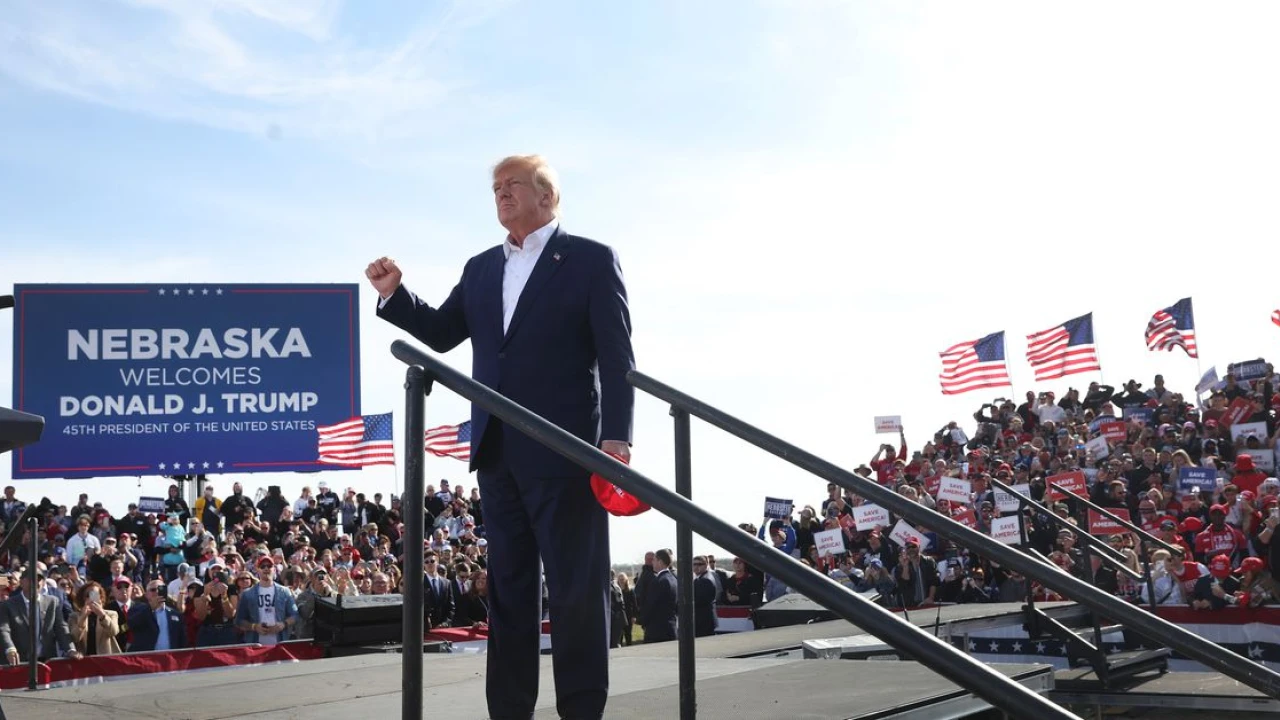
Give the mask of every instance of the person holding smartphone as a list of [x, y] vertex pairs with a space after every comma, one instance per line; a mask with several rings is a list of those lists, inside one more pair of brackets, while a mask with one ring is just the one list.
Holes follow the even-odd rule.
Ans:
[[69, 624], [71, 637], [76, 649], [84, 656], [120, 654], [122, 651], [117, 640], [120, 630], [119, 616], [115, 611], [105, 609], [107, 594], [100, 584], [94, 581], [89, 581], [78, 589], [74, 596], [74, 611], [70, 618]]

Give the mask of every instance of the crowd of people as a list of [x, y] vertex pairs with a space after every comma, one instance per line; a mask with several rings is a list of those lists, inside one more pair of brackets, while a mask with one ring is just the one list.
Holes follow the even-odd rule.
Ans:
[[[178, 485], [171, 485], [162, 512], [143, 513], [134, 502], [118, 517], [83, 493], [75, 505], [39, 507], [37, 586], [33, 592], [26, 563], [31, 531], [22, 531], [23, 545], [0, 557], [0, 647], [10, 665], [28, 660], [32, 650], [25, 623], [30, 598], [36, 597], [43, 614], [36, 654], [42, 659], [252, 643], [267, 645], [315, 636], [317, 602], [328, 597], [398, 593], [404, 591], [401, 507], [397, 497], [386, 506], [380, 493], [369, 498], [349, 487], [341, 497], [322, 480], [314, 494], [309, 486], [292, 502], [275, 486], [251, 500], [237, 481], [230, 496], [219, 498], [209, 483], [192, 506], [183, 499]], [[486, 563], [487, 542], [483, 536], [483, 509], [478, 492], [444, 481], [426, 488], [426, 520], [430, 535], [424, 546], [426, 617], [429, 627], [485, 627], [488, 620]], [[6, 534], [28, 509], [11, 485], [0, 502], [0, 521]]]
[[[1273, 367], [1267, 364], [1265, 377], [1239, 382], [1229, 375], [1203, 399], [1170, 390], [1158, 374], [1149, 389], [1132, 379], [1120, 390], [1097, 382], [1057, 399], [1053, 392], [1027, 392], [1023, 402], [998, 397], [976, 409], [972, 437], [956, 422], [947, 423], [913, 451], [901, 431], [898, 445], [885, 444], [854, 472], [936, 512], [989, 533], [995, 519], [1018, 514], [1027, 531], [1027, 545], [1076, 577], [1136, 603], [1185, 606], [1206, 610], [1277, 603], [1279, 597], [1280, 543], [1272, 541], [1280, 522], [1280, 481], [1260, 467], [1274, 468], [1280, 446], [1277, 418], [1280, 407]], [[916, 539], [894, 540], [888, 536], [900, 518], [891, 514], [888, 525], [858, 529], [852, 518], [865, 499], [831, 484], [824, 500], [793, 509], [792, 515], [738, 527], [856, 591], [875, 591], [883, 605], [910, 608], [940, 603], [1019, 602], [1027, 595], [1026, 578], [936, 535], [926, 523], [912, 527]], [[734, 558], [731, 573], [694, 557], [696, 612], [714, 621], [717, 605], [761, 605], [793, 591], [784, 582]], [[1110, 511], [1126, 511], [1135, 525], [1182, 553], [1175, 553], [1115, 527], [1094, 533], [1120, 555], [1133, 573], [1143, 573], [1142, 552], [1151, 563], [1152, 582], [1139, 581], [1096, 553], [1083, 554], [1079, 534], [1091, 532], [1086, 505], [1069, 494], [1059, 497], [1047, 490], [1047, 479], [1076, 472], [1085, 476], [1087, 499]], [[675, 578], [655, 583], [669, 574], [670, 564], [650, 553], [638, 580], [640, 621], [649, 637], [650, 624], [675, 627]], [[1001, 506], [993, 480], [1025, 488], [1048, 511]], [[960, 478], [970, 483], [967, 500], [937, 498], [941, 477]], [[846, 552], [821, 555], [815, 535], [833, 529], [841, 532]], [[1200, 486], [1183, 486], [1181, 468], [1206, 468]], [[1045, 600], [1064, 599], [1034, 582], [1035, 597]]]
[[[1017, 514], [1025, 525], [1027, 545], [1077, 577], [1131, 601], [1205, 609], [1272, 604], [1279, 600], [1280, 543], [1271, 542], [1280, 524], [1280, 482], [1256, 465], [1273, 468], [1280, 438], [1274, 374], [1268, 364], [1266, 377], [1243, 383], [1230, 376], [1203, 401], [1167, 389], [1159, 375], [1149, 390], [1131, 379], [1121, 391], [1096, 383], [1058, 399], [1051, 393], [1027, 392], [1024, 403], [999, 397], [976, 410], [972, 437], [952, 421], [913, 452], [901, 431], [898, 445], [884, 444], [856, 473], [938, 513], [988, 533], [995, 519]], [[15, 629], [33, 594], [51, 618], [37, 649], [41, 657], [66, 657], [248, 643], [270, 644], [315, 636], [316, 603], [321, 598], [402, 592], [404, 587], [401, 501], [346, 489], [341, 497], [323, 481], [291, 502], [274, 486], [250, 499], [237, 481], [230, 496], [218, 498], [209, 484], [191, 507], [174, 484], [161, 512], [144, 513], [133, 503], [118, 517], [83, 493], [75, 506], [41, 507], [36, 591], [32, 592], [20, 551], [0, 559], [8, 573], [0, 576], [0, 648], [12, 664], [30, 657], [30, 640]], [[915, 540], [888, 537], [900, 518], [891, 515], [887, 525], [859, 529], [852, 518], [865, 499], [831, 484], [826, 499], [743, 529], [856, 591], [875, 591], [884, 605], [909, 608], [941, 603], [1019, 601], [1026, 597], [1025, 578], [935, 534], [927, 523], [913, 526]], [[485, 627], [488, 611], [483, 505], [478, 491], [444, 481], [426, 489], [425, 616], [430, 627]], [[650, 552], [635, 579], [619, 572], [613, 579], [612, 645], [621, 647], [639, 639], [657, 643], [675, 638], [678, 596], [672, 551]], [[695, 635], [717, 632], [717, 606], [754, 607], [792, 592], [786, 583], [735, 558], [723, 569], [712, 554], [692, 557]], [[1088, 499], [1105, 508], [1127, 511], [1135, 524], [1182, 553], [1142, 542], [1134, 533], [1107, 531], [1102, 537], [1136, 574], [1143, 572], [1142, 551], [1151, 562], [1152, 582], [1139, 582], [1096, 553], [1082, 554], [1078, 534], [1091, 531], [1084, 502], [1047, 491], [1046, 480], [1077, 471], [1085, 476]], [[1047, 509], [1012, 508], [1000, 502], [992, 480], [1023, 487]], [[0, 502], [0, 519], [7, 533], [27, 508], [9, 486]], [[968, 501], [937, 498], [941, 477], [968, 481]], [[840, 530], [845, 552], [821, 554], [815, 537], [824, 530]], [[1192, 488], [1181, 484], [1182, 468], [1207, 468], [1211, 481]], [[1032, 583], [1036, 598], [1061, 599], [1051, 590]], [[1240, 398], [1249, 404], [1245, 412], [1228, 410]]]

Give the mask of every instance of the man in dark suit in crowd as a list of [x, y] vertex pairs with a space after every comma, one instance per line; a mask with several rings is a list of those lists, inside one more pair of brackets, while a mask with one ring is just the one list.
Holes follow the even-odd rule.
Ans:
[[[437, 352], [445, 352], [471, 339], [474, 378], [601, 450], [629, 459], [634, 395], [625, 374], [634, 367], [627, 295], [616, 253], [605, 244], [567, 233], [558, 221], [559, 187], [553, 169], [539, 156], [515, 156], [500, 161], [494, 169], [492, 186], [499, 222], [509, 232], [504, 242], [468, 260], [458, 285], [438, 308], [431, 306], [401, 285], [402, 273], [394, 261], [384, 257], [367, 266], [366, 275], [380, 296], [378, 315], [405, 330]], [[540, 556], [549, 587], [553, 662], [559, 715], [568, 718], [601, 718], [608, 689], [609, 547], [607, 514], [593, 497], [588, 472], [473, 405], [471, 467], [477, 470], [487, 532], [490, 614], [487, 684], [488, 707], [492, 719], [531, 718], [537, 697], [540, 642]]]
[[636, 579], [634, 585], [637, 603], [639, 607], [643, 607], [645, 595], [649, 585], [652, 581], [655, 573], [653, 568], [654, 552], [646, 552], [644, 562]]
[[185, 627], [182, 616], [173, 600], [167, 598], [167, 586], [162, 579], [151, 579], [146, 584], [146, 594], [143, 602], [135, 603], [131, 606], [127, 619], [127, 625], [132, 634], [132, 639], [128, 647], [129, 652], [136, 652], [180, 649], [185, 647]]
[[692, 562], [692, 569], [695, 576], [694, 585], [694, 614], [695, 636], [700, 637], [714, 635], [718, 625], [716, 610], [717, 597], [719, 592], [708, 567], [707, 558], [703, 556], [695, 556]]
[[[29, 599], [34, 596], [37, 600], [39, 611], [38, 659], [42, 661], [59, 656], [57, 652], [66, 657], [79, 658], [81, 654], [72, 647], [67, 621], [59, 607], [59, 600], [52, 595], [33, 591], [28, 569], [23, 569], [20, 578], [20, 591], [12, 594], [0, 607], [0, 645], [10, 666], [29, 660], [33, 651], [30, 646], [31, 610]], [[44, 570], [37, 569], [38, 582], [43, 583], [45, 578]]]
[[424, 559], [424, 573], [425, 606], [429, 628], [452, 626], [456, 608], [456, 598], [452, 590], [450, 581], [440, 566], [438, 558], [434, 551], [426, 551]]
[[663, 549], [655, 552], [653, 566], [655, 573], [653, 580], [649, 583], [640, 610], [641, 624], [644, 630], [644, 643], [651, 643], [672, 641], [676, 639], [678, 594], [676, 577], [670, 568], [673, 561], [671, 549]]

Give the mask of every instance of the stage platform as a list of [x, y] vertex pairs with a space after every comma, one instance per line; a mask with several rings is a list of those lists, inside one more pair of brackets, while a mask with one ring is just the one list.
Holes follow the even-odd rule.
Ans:
[[[805, 641], [845, 637], [864, 634], [868, 631], [843, 619], [808, 624], [769, 628], [751, 632], [735, 633], [699, 638], [695, 645], [695, 655], [700, 658], [743, 658], [767, 656], [790, 652], [798, 652]], [[945, 638], [948, 624], [963, 625], [968, 629], [989, 625], [994, 626], [1007, 625], [1021, 614], [1022, 603], [978, 603], [945, 606], [909, 612], [907, 619], [913, 624], [927, 628], [932, 634], [935, 623], [939, 625], [939, 634]], [[614, 651], [614, 657], [674, 657], [674, 651], [665, 644], [635, 646]], [[1036, 604], [1053, 614], [1060, 612], [1072, 612], [1077, 604], [1069, 602]]]
[[[757, 718], [869, 719], [965, 717], [989, 706], [914, 661], [805, 658], [805, 647], [875, 645], [863, 629], [842, 620], [701, 638], [696, 642], [698, 717], [705, 720]], [[337, 717], [396, 718], [401, 706], [400, 656], [392, 652], [329, 659], [150, 676], [36, 691], [0, 692], [0, 706], [7, 720], [84, 717], [106, 720], [189, 719], [194, 720], [319, 720]], [[1206, 715], [1234, 719], [1279, 717], [1280, 704], [1217, 673], [1173, 673], [1136, 681], [1125, 691], [1107, 691], [1090, 682], [1088, 669], [1063, 670], [1029, 657], [1027, 663], [991, 663], [992, 667], [1087, 717], [1127, 708], [1162, 720], [1203, 719]], [[678, 717], [677, 644], [673, 642], [613, 650], [610, 663], [611, 687], [607, 718]], [[484, 683], [486, 655], [459, 652], [427, 655], [424, 660], [424, 709], [427, 717], [485, 718]], [[932, 628], [938, 622], [940, 635], [1008, 625], [1019, 617], [1021, 604], [956, 605], [909, 614], [911, 623]], [[556, 717], [550, 657], [543, 657], [537, 719]], [[1050, 614], [1075, 613], [1072, 602], [1052, 605]], [[817, 657], [840, 657], [826, 651]]]
[[[399, 655], [372, 655], [247, 668], [233, 668], [33, 692], [17, 691], [0, 694], [0, 706], [9, 720], [25, 720], [91, 717], [97, 720], [249, 720], [326, 720], [332, 718], [399, 718], [401, 704]], [[705, 720], [783, 717], [799, 719], [942, 718], [980, 710], [988, 705], [914, 662], [823, 662], [794, 659], [717, 659], [698, 662], [698, 717]], [[611, 692], [606, 714], [610, 719], [647, 719], [679, 716], [676, 665], [672, 658], [618, 657], [611, 662]], [[481, 655], [437, 655], [425, 659], [424, 715], [462, 720], [485, 719], [484, 678], [485, 657]], [[993, 665], [993, 668], [1043, 693], [1052, 688], [1052, 672], [1048, 665]], [[550, 658], [543, 658], [537, 718], [556, 718]]]

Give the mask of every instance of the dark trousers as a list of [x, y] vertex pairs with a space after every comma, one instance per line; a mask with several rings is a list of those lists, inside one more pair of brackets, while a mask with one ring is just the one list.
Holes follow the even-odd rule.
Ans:
[[486, 695], [492, 720], [531, 719], [537, 697], [540, 655], [542, 589], [539, 559], [545, 572], [548, 588], [553, 664], [558, 712], [562, 718], [601, 719], [608, 692], [609, 615], [611, 610], [608, 517], [591, 492], [588, 472], [568, 477], [543, 478], [526, 468], [510, 467], [499, 452], [489, 452], [478, 465], [478, 481], [484, 505], [488, 544], [489, 612]]

